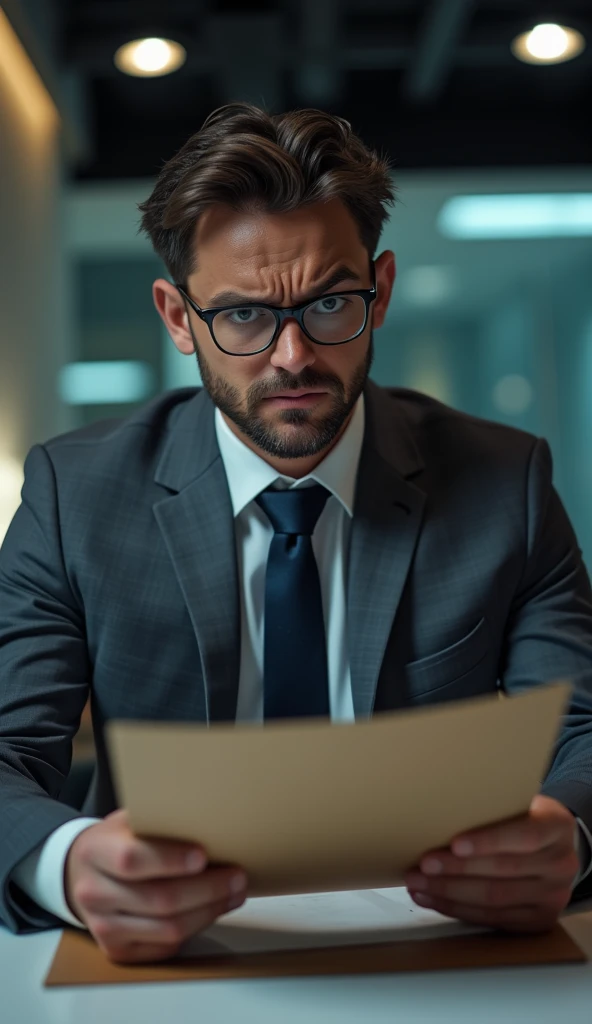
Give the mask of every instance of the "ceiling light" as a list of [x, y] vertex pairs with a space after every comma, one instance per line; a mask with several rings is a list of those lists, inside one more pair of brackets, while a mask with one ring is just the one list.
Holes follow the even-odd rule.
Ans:
[[515, 239], [592, 236], [592, 193], [570, 193], [548, 194], [534, 194], [471, 195], [453, 197], [445, 202], [437, 218], [438, 230], [446, 237], [454, 239]]
[[58, 379], [58, 392], [62, 401], [69, 405], [115, 404], [137, 402], [149, 397], [153, 393], [155, 386], [153, 369], [143, 361], [91, 361], [67, 364], [60, 369]]
[[115, 54], [114, 61], [119, 70], [127, 74], [140, 77], [155, 77], [169, 74], [182, 66], [186, 59], [186, 50], [178, 43], [168, 39], [151, 37], [135, 40], [127, 43], [120, 47]]
[[584, 50], [586, 43], [582, 34], [574, 29], [552, 23], [543, 23], [536, 26], [530, 31], [517, 36], [511, 44], [512, 51], [517, 58], [525, 62], [533, 64], [552, 64], [564, 62], [576, 57]]

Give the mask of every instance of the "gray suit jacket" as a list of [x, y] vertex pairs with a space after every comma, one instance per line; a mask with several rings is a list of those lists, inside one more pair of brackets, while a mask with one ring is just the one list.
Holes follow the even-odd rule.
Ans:
[[[22, 500], [0, 553], [0, 919], [17, 931], [57, 924], [8, 881], [12, 869], [59, 825], [78, 814], [56, 800], [70, 766], [72, 740], [90, 689], [98, 761], [94, 782], [84, 812], [104, 815], [117, 806], [104, 747], [103, 724], [110, 718], [221, 721], [234, 719], [239, 677], [240, 619], [233, 519], [226, 478], [215, 435], [213, 406], [205, 391], [184, 389], [163, 394], [126, 420], [105, 421], [34, 447], [27, 458]], [[592, 829], [592, 593], [574, 534], [551, 480], [551, 459], [547, 444], [527, 434], [458, 413], [423, 395], [401, 389], [385, 390], [369, 382], [366, 391], [366, 428], [357, 484], [348, 569], [349, 656], [356, 716], [504, 690], [512, 693], [560, 677], [570, 677], [578, 687], [542, 791], [562, 801]], [[592, 886], [588, 878], [574, 895], [587, 895]]]

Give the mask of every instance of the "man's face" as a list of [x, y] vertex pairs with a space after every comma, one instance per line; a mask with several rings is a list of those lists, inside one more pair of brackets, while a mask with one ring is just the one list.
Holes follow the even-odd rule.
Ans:
[[[365, 383], [372, 359], [372, 326], [382, 323], [394, 270], [392, 254], [384, 253], [376, 263], [378, 299], [370, 309], [368, 324], [360, 336], [343, 345], [323, 346], [310, 341], [294, 319], [287, 320], [272, 347], [258, 354], [236, 357], [219, 350], [212, 340], [208, 327], [191, 308], [184, 310], [184, 321], [176, 321], [186, 332], [174, 332], [158, 301], [157, 305], [180, 351], [187, 352], [187, 329], [195, 350], [204, 386], [235, 432], [262, 454], [275, 460], [303, 460], [327, 451], [344, 428]], [[259, 302], [288, 308], [321, 295], [372, 287], [369, 254], [360, 241], [357, 225], [342, 203], [336, 200], [281, 214], [238, 213], [223, 205], [210, 208], [199, 220], [195, 238], [198, 266], [185, 283], [187, 292], [201, 308]], [[344, 279], [327, 289], [325, 283], [340, 270]]]

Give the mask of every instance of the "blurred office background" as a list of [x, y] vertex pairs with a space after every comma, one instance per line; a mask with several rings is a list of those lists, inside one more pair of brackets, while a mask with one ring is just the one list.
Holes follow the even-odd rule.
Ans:
[[[138, 230], [137, 204], [149, 193], [156, 172], [214, 108], [232, 99], [248, 99], [278, 111], [299, 106], [318, 106], [347, 117], [361, 137], [391, 157], [400, 196], [380, 245], [396, 250], [398, 273], [388, 324], [378, 333], [374, 378], [381, 383], [417, 388], [472, 414], [499, 420], [547, 437], [554, 453], [557, 485], [574, 523], [589, 567], [592, 561], [592, 7], [588, 0], [309, 0], [0, 0], [0, 540], [18, 503], [24, 457], [31, 444], [98, 418], [125, 415], [160, 390], [199, 383], [195, 360], [177, 354], [151, 304], [151, 282], [164, 271]], [[164, 75], [163, 63], [175, 49], [152, 41], [136, 54], [136, 71], [158, 72], [131, 75], [113, 62], [119, 47], [138, 39], [165, 39], [181, 45], [182, 66]]]

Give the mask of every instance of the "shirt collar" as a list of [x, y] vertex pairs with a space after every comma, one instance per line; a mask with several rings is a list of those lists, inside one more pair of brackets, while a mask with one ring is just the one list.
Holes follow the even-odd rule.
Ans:
[[313, 481], [326, 487], [341, 503], [351, 517], [353, 513], [356, 480], [364, 433], [364, 397], [362, 393], [355, 406], [350, 422], [338, 442], [309, 475], [298, 480], [278, 473], [262, 458], [244, 444], [228, 426], [217, 407], [215, 413], [215, 426], [218, 443], [228, 482], [233, 512], [235, 518], [263, 491], [279, 480], [292, 487], [302, 486]]

